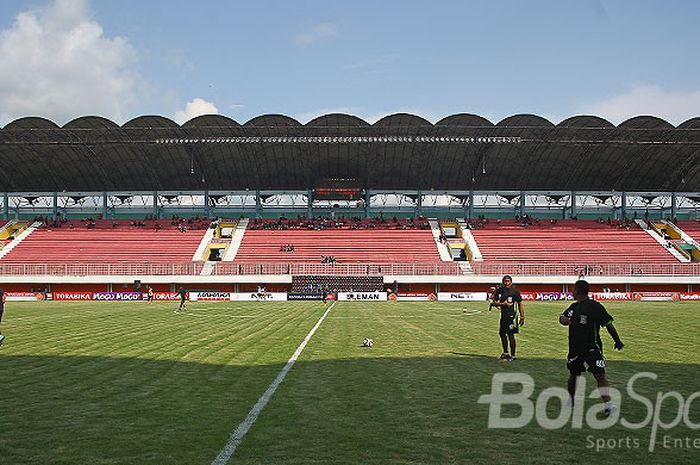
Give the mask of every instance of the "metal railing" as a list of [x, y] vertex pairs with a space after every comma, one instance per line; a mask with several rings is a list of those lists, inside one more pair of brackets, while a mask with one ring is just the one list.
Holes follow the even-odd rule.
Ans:
[[[331, 264], [309, 263], [249, 263], [217, 262], [212, 272], [213, 276], [240, 275], [342, 275], [367, 276], [394, 275], [403, 276], [458, 276], [463, 274], [457, 262], [410, 264], [412, 263], [388, 264]], [[522, 264], [514, 263], [494, 263], [472, 262], [473, 275], [500, 276], [507, 274], [525, 276], [579, 276], [583, 268], [583, 276], [700, 276], [700, 263], [656, 264], [652, 263], [634, 264], [614, 264], [592, 265], [587, 267], [570, 264], [533, 263]], [[0, 276], [30, 276], [34, 275], [57, 276], [165, 276], [200, 275], [204, 262], [166, 263], [124, 263], [102, 264], [89, 263], [21, 264], [0, 262]]]
[[318, 275], [354, 275], [358, 276], [397, 275], [458, 275], [463, 274], [455, 262], [435, 264], [327, 264], [314, 263], [296, 264], [264, 263], [259, 264], [245, 263], [219, 262], [214, 269], [212, 275], [263, 275], [267, 274]]
[[596, 276], [695, 276], [700, 275], [700, 263], [681, 263], [675, 264], [671, 263], [657, 264], [652, 263], [632, 264], [606, 264], [585, 266], [569, 264], [535, 263], [520, 264], [514, 263], [493, 263], [473, 262], [471, 266], [475, 274], [501, 276], [508, 274], [512, 275], [539, 276], [583, 276], [587, 277]]
[[0, 275], [6, 276], [11, 275], [15, 276], [30, 275], [65, 276], [123, 276], [132, 275], [143, 276], [192, 275], [199, 275], [204, 264], [200, 262], [188, 262], [186, 263], [145, 263], [141, 264], [135, 263], [103, 264], [84, 263], [64, 264], [0, 264]]

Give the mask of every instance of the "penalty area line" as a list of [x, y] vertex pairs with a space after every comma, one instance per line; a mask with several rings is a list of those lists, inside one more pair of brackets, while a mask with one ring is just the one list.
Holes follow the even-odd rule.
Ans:
[[265, 392], [258, 400], [246, 417], [231, 434], [226, 444], [213, 461], [211, 465], [224, 465], [228, 462], [245, 435], [253, 424], [274, 393], [296, 361], [309, 341], [326, 317], [336, 304], [337, 300], [329, 307], [306, 336], [294, 353]]

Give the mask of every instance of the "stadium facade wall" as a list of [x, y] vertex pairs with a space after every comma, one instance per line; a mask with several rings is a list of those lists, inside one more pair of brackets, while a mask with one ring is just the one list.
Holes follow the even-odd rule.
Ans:
[[[0, 286], [5, 292], [33, 292], [47, 289], [51, 292], [129, 292], [134, 290], [134, 279], [140, 280], [142, 292], [150, 285], [155, 292], [173, 292], [181, 286], [189, 290], [199, 290], [241, 293], [255, 292], [260, 284], [269, 292], [287, 292], [291, 285], [291, 279], [287, 282], [272, 281], [270, 276], [258, 276], [258, 280], [246, 283], [213, 281], [210, 276], [195, 280], [191, 276], [178, 280], [173, 277], [159, 277], [140, 276], [117, 281], [112, 277], [101, 280], [97, 277], [83, 278], [80, 282], [68, 280], [64, 277], [49, 277], [33, 280], [16, 280], [9, 282], [3, 277]], [[696, 279], [692, 282], [686, 278], [668, 278], [640, 277], [621, 279], [590, 277], [591, 292], [603, 292], [607, 289], [612, 291], [627, 292], [672, 292], [676, 293], [693, 292], [700, 292], [700, 282]], [[419, 277], [396, 279], [399, 287], [399, 293], [418, 294], [426, 294], [442, 292], [462, 292], [475, 293], [488, 292], [499, 283], [499, 278], [491, 276], [488, 282], [457, 282], [443, 283], [433, 277]], [[557, 280], [550, 277], [515, 277], [514, 282], [521, 292], [547, 293], [570, 292], [577, 277], [561, 277]], [[395, 279], [385, 279], [385, 289], [393, 289]]]

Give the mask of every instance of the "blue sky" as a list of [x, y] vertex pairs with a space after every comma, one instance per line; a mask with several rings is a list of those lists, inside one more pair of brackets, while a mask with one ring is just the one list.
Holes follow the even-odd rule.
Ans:
[[44, 116], [61, 125], [85, 114], [106, 116], [121, 124], [138, 115], [157, 114], [183, 122], [202, 113], [221, 113], [242, 123], [260, 114], [281, 113], [305, 122], [324, 113], [339, 112], [354, 114], [372, 122], [390, 113], [412, 112], [434, 122], [453, 113], [476, 113], [496, 122], [515, 113], [534, 113], [558, 122], [576, 114], [595, 114], [616, 123], [640, 114], [656, 115], [677, 124], [700, 114], [700, 4], [693, 1], [537, 1], [429, 1], [407, 0], [304, 1], [144, 0], [2, 0], [0, 10], [0, 127], [21, 116]]

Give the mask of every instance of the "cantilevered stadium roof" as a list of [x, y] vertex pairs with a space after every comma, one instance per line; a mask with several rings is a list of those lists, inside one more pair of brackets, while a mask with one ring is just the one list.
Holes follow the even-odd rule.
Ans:
[[616, 125], [594, 116], [575, 116], [556, 124], [535, 115], [513, 115], [495, 124], [474, 114], [454, 114], [434, 124], [416, 115], [392, 114], [372, 124], [347, 114], [327, 114], [304, 124], [283, 115], [261, 115], [242, 125], [232, 119], [217, 115], [200, 116], [180, 125], [165, 117], [143, 115], [120, 126], [105, 118], [93, 116], [80, 117], [60, 127], [48, 119], [28, 117], [15, 120], [0, 130], [0, 192], [69, 192], [135, 190], [235, 190], [249, 189], [306, 190], [327, 178], [353, 178], [364, 188], [380, 189], [493, 190], [574, 190], [700, 192], [700, 116], [676, 126], [653, 116], [639, 116]]

